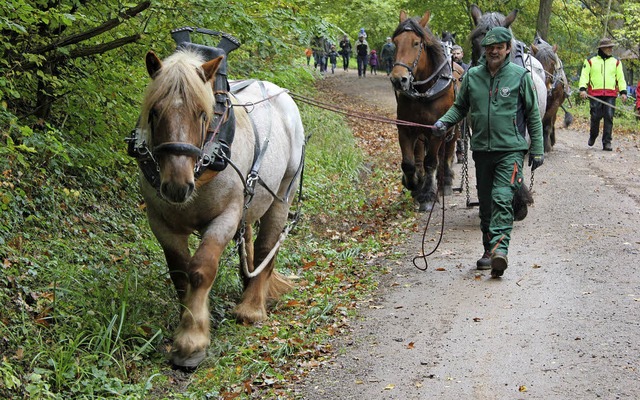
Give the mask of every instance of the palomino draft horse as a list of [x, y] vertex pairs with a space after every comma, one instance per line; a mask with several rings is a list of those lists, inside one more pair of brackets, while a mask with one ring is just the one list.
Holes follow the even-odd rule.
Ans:
[[[461, 67], [457, 65], [452, 66], [451, 60], [441, 41], [434, 35], [428, 26], [430, 11], [425, 12], [422, 18], [408, 18], [405, 12], [401, 11], [399, 24], [391, 38], [396, 46], [396, 60], [390, 78], [396, 94], [398, 119], [424, 125], [432, 125], [444, 114], [453, 103], [455, 96], [455, 86], [463, 72]], [[456, 138], [453, 129], [444, 137], [435, 137], [430, 128], [398, 124], [399, 142], [402, 154], [403, 185], [411, 191], [412, 197], [418, 202], [420, 211], [427, 211], [432, 208], [439, 189], [445, 194], [451, 194], [454, 174], [452, 167], [456, 145]], [[442, 178], [438, 183], [437, 175]]]
[[[471, 32], [469, 36], [472, 48], [472, 65], [477, 65], [478, 61], [482, 55], [484, 51], [481, 43], [486, 34], [491, 28], [499, 26], [509, 28], [514, 21], [517, 15], [517, 10], [512, 11], [506, 18], [503, 14], [496, 12], [488, 12], [483, 14], [480, 8], [476, 5], [472, 5], [470, 10], [475, 27]], [[545, 72], [540, 62], [536, 58], [524, 52], [524, 44], [513, 37], [510, 55], [511, 61], [521, 65], [529, 71], [537, 94], [538, 109], [541, 114], [546, 110], [547, 97], [547, 93], [545, 81]], [[525, 185], [521, 185], [514, 198], [514, 220], [522, 220], [526, 217], [528, 210], [527, 206], [533, 203], [533, 199], [531, 194]]]
[[[162, 247], [182, 309], [180, 321], [174, 336], [171, 362], [180, 367], [195, 367], [203, 360], [210, 342], [208, 296], [217, 273], [220, 256], [227, 245], [244, 225], [248, 270], [260, 265], [276, 244], [285, 226], [292, 197], [290, 191], [295, 189], [303, 159], [304, 133], [297, 105], [284, 90], [268, 82], [250, 83], [232, 97], [235, 120], [235, 137], [228, 166], [220, 171], [209, 170], [200, 171], [208, 129], [212, 120], [215, 101], [212, 85], [223, 56], [208, 60], [197, 52], [178, 51], [162, 61], [151, 51], [146, 55], [146, 66], [152, 80], [147, 88], [143, 102], [138, 132], [159, 174], [158, 184], [154, 186], [142, 172], [140, 184], [151, 229]], [[267, 298], [276, 298], [290, 288], [290, 284], [274, 270], [274, 256], [259, 275], [244, 279], [244, 291], [241, 302], [233, 310], [239, 321], [253, 322], [265, 319]], [[202, 239], [192, 255], [188, 244], [191, 233], [198, 233]], [[254, 244], [252, 230], [253, 222], [259, 222], [259, 229]], [[249, 176], [259, 184], [250, 186]], [[247, 192], [251, 192], [251, 201], [247, 202]]]
[[[557, 45], [551, 45], [537, 35], [531, 47], [534, 57], [541, 63], [545, 71], [545, 81], [547, 88], [547, 103], [545, 112], [542, 121], [543, 125], [544, 151], [547, 152], [551, 151], [556, 141], [555, 128], [557, 113], [568, 94], [569, 87], [561, 59], [557, 56]], [[571, 113], [565, 112], [564, 126], [568, 127], [572, 120]]]

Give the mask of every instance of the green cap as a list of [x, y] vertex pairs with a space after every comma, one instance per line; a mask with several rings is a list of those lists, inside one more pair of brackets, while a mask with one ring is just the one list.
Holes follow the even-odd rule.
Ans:
[[498, 43], [509, 42], [513, 39], [510, 31], [506, 28], [502, 27], [495, 27], [488, 31], [481, 43], [481, 46], [485, 47], [491, 45]]

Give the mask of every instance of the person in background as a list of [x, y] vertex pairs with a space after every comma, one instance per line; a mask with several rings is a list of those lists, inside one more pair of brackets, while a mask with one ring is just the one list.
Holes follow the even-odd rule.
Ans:
[[335, 45], [331, 45], [330, 49], [327, 55], [330, 65], [331, 63], [331, 69], [333, 75], [337, 64], [337, 60], [338, 54], [336, 51], [336, 47]]
[[313, 56], [313, 50], [312, 52], [311, 48], [306, 48], [305, 50], [305, 54], [307, 62], [307, 66], [310, 66], [310, 61], [312, 54]]
[[459, 45], [454, 45], [452, 48], [452, 53], [451, 53], [453, 61], [457, 63], [463, 68], [465, 73], [469, 68], [469, 64], [463, 62], [464, 53], [462, 47]]
[[389, 76], [393, 67], [396, 49], [395, 45], [392, 41], [392, 37], [386, 37], [386, 43], [382, 47], [380, 55], [380, 58], [388, 76]]
[[348, 71], [350, 57], [352, 52], [352, 48], [351, 43], [348, 37], [348, 35], [344, 34], [343, 39], [339, 42], [340, 50], [340, 54], [342, 57], [344, 71]]
[[358, 69], [358, 75], [361, 79], [366, 76], [367, 66], [367, 59], [369, 52], [369, 47], [367, 42], [365, 38], [365, 34], [360, 33], [358, 40], [356, 43], [356, 57]]
[[637, 85], [635, 93], [636, 95], [636, 101], [635, 105], [636, 119], [639, 120], [640, 120], [640, 80], [639, 80]]
[[604, 118], [602, 138], [603, 151], [612, 151], [612, 136], [614, 109], [618, 93], [624, 103], [627, 98], [627, 87], [621, 61], [612, 55], [614, 44], [610, 38], [602, 38], [599, 43], [597, 54], [585, 60], [581, 72], [579, 83], [580, 97], [585, 100], [589, 96], [590, 104], [590, 128], [588, 146], [593, 146], [599, 134], [600, 122]]
[[378, 58], [376, 50], [374, 49], [375, 50], [371, 50], [371, 52], [369, 56], [369, 64], [371, 69], [371, 73], [375, 75], [377, 75], [378, 62]]
[[[529, 150], [529, 165], [532, 171], [543, 165], [544, 158], [541, 115], [537, 103], [537, 97], [531, 76], [526, 69], [510, 61], [512, 34], [508, 28], [496, 27], [488, 31], [481, 43], [485, 50], [476, 67], [472, 67], [464, 74], [460, 89], [451, 108], [434, 124], [433, 134], [440, 137], [445, 136], [450, 129], [468, 115], [473, 133], [470, 143], [475, 165], [484, 254], [475, 264], [479, 270], [491, 269], [492, 278], [501, 277], [508, 266], [507, 258], [514, 218], [512, 203], [515, 194], [523, 183], [522, 169], [525, 155]], [[531, 144], [525, 138], [526, 130], [530, 135]]]

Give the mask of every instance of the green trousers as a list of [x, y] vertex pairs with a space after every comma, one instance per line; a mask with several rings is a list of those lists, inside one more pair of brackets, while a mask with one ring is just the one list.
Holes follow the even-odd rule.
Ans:
[[507, 255], [513, 224], [513, 211], [512, 202], [514, 195], [523, 182], [522, 170], [525, 152], [521, 151], [507, 152], [483, 152], [475, 151], [473, 155], [476, 171], [477, 188], [479, 203], [479, 210], [484, 250], [493, 253], [497, 251]]

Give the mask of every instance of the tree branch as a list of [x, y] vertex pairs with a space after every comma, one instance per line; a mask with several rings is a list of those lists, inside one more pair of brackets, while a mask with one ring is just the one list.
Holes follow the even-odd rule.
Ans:
[[[64, 55], [60, 54], [47, 59], [46, 64], [52, 64], [54, 65], [66, 59], [71, 59], [90, 56], [96, 54], [101, 54], [127, 44], [132, 43], [140, 39], [141, 35], [140, 33], [126, 37], [120, 38], [110, 42], [92, 46], [86, 46], [72, 50], [68, 55]], [[29, 70], [38, 67], [37, 63], [31, 62], [22, 65], [22, 70]]]
[[42, 54], [60, 47], [64, 47], [70, 45], [78, 43], [108, 31], [119, 25], [123, 22], [135, 16], [151, 6], [151, 2], [147, 0], [119, 14], [119, 18], [115, 18], [107, 21], [99, 26], [84, 32], [69, 36], [51, 44], [37, 48], [29, 52], [32, 54]]

